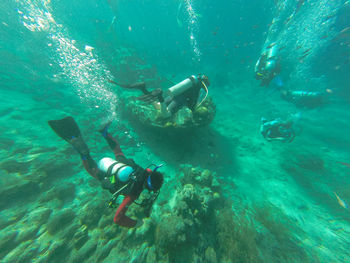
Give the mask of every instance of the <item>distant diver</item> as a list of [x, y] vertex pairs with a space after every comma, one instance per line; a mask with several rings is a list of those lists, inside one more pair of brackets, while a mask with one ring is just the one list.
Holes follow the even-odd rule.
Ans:
[[99, 131], [105, 139], [110, 147], [113, 151], [115, 156], [115, 160], [107, 157], [100, 160], [97, 165], [90, 155], [89, 150], [83, 139], [78, 126], [74, 119], [70, 116], [59, 120], [51, 120], [47, 122], [57, 135], [69, 143], [80, 154], [84, 167], [88, 173], [99, 181], [104, 189], [108, 190], [113, 194], [108, 206], [113, 207], [118, 196], [123, 195], [125, 196], [122, 203], [119, 206], [114, 217], [114, 222], [121, 226], [130, 228], [134, 227], [138, 227], [143, 224], [143, 220], [134, 220], [125, 215], [129, 206], [138, 198], [143, 190], [146, 189], [154, 194], [149, 199], [145, 199], [141, 204], [150, 210], [159, 193], [161, 187], [163, 183], [163, 174], [156, 170], [162, 166], [157, 166], [152, 170], [148, 168], [145, 169], [136, 164], [133, 159], [127, 159], [123, 153], [118, 142], [108, 131], [111, 122], [108, 123]]
[[293, 122], [291, 119], [287, 120], [283, 120], [280, 118], [268, 121], [267, 119], [263, 118], [261, 120], [260, 132], [267, 141], [278, 141], [287, 142], [289, 143], [293, 141], [295, 137], [295, 133], [293, 127]]
[[277, 53], [278, 53], [279, 48], [275, 41], [274, 43], [271, 44], [267, 46], [263, 53], [262, 53], [255, 66], [255, 77], [257, 80], [261, 80], [260, 86], [268, 86], [272, 80], [273, 79], [277, 76], [279, 75], [281, 69], [280, 64], [280, 59]]
[[312, 91], [301, 91], [281, 90], [280, 96], [283, 99], [294, 104], [296, 107], [301, 108], [307, 108], [311, 109], [320, 107], [326, 105], [329, 101], [329, 93], [324, 92]]
[[111, 23], [109, 27], [109, 31], [110, 31], [116, 26], [117, 18], [118, 17], [114, 16]]
[[[141, 90], [145, 94], [137, 98], [142, 101], [146, 103], [160, 103], [161, 112], [165, 116], [169, 116], [173, 115], [177, 112], [183, 107], [187, 107], [193, 111], [204, 102], [208, 94], [208, 87], [210, 84], [209, 78], [206, 75], [201, 74], [193, 75], [189, 77], [175, 85], [169, 88], [165, 93], [165, 97], [163, 96], [163, 92], [160, 88], [152, 91], [148, 91], [144, 82], [137, 83], [129, 85], [121, 85], [114, 81], [110, 80], [108, 81], [125, 88], [130, 89], [137, 89]], [[198, 103], [201, 88], [205, 90], [205, 96], [202, 101]]]

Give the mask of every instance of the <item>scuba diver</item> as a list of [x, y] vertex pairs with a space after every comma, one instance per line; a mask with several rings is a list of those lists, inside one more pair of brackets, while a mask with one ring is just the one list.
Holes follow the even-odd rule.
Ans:
[[147, 205], [149, 210], [158, 196], [161, 187], [163, 183], [163, 174], [156, 170], [162, 166], [157, 166], [152, 170], [149, 168], [144, 169], [138, 165], [131, 159], [127, 159], [123, 153], [118, 142], [108, 131], [111, 122], [108, 123], [99, 131], [105, 139], [115, 155], [115, 160], [107, 157], [101, 159], [97, 164], [90, 155], [89, 150], [83, 139], [78, 126], [74, 119], [70, 116], [59, 120], [51, 120], [47, 122], [57, 135], [69, 143], [80, 154], [84, 167], [89, 174], [96, 179], [101, 182], [102, 188], [109, 190], [113, 194], [112, 198], [109, 202], [109, 206], [114, 207], [118, 195], [125, 195], [124, 199], [117, 209], [114, 218], [114, 222], [120, 226], [131, 228], [141, 226], [144, 220], [134, 220], [125, 215], [129, 206], [138, 198], [143, 190], [146, 189], [154, 194], [149, 200], [145, 200], [145, 204], [140, 203], [143, 207]]
[[257, 80], [261, 80], [260, 86], [268, 86], [272, 80], [273, 79], [280, 73], [280, 59], [277, 54], [278, 49], [278, 45], [274, 42], [267, 47], [258, 60], [255, 66], [255, 77]]
[[288, 143], [292, 142], [295, 137], [295, 133], [293, 127], [293, 122], [294, 121], [290, 120], [285, 121], [279, 118], [269, 121], [262, 117], [261, 122], [260, 131], [264, 138], [269, 141], [279, 141], [288, 142]]
[[[137, 89], [141, 90], [145, 94], [136, 99], [143, 101], [147, 103], [151, 103], [156, 104], [160, 103], [160, 108], [163, 116], [172, 116], [182, 108], [187, 107], [193, 111], [194, 111], [196, 107], [202, 104], [207, 97], [208, 93], [208, 86], [210, 85], [209, 78], [205, 75], [200, 74], [196, 75], [193, 75], [189, 77], [175, 85], [171, 87], [165, 92], [165, 96], [164, 97], [163, 92], [160, 88], [152, 91], [148, 91], [144, 82], [137, 83], [129, 85], [123, 85], [119, 84], [115, 81], [109, 80], [109, 82], [120, 86], [124, 88], [131, 89]], [[200, 94], [201, 88], [205, 90], [206, 94], [203, 100], [197, 105]]]
[[327, 104], [328, 100], [328, 93], [313, 91], [297, 91], [285, 90], [281, 90], [280, 94], [281, 98], [296, 105], [297, 107], [302, 108], [310, 108], [310, 109], [319, 107], [324, 105]]

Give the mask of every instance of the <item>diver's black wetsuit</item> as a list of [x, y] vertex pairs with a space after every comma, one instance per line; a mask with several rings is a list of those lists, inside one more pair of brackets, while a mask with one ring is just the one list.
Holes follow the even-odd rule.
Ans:
[[[118, 208], [115, 214], [114, 218], [114, 222], [118, 225], [131, 228], [136, 225], [137, 221], [132, 219], [125, 215], [130, 204], [132, 204], [139, 196], [144, 189], [144, 185], [147, 178], [152, 170], [144, 169], [138, 165], [131, 159], [127, 159], [121, 149], [119, 144], [117, 140], [111, 136], [111, 134], [107, 132], [107, 133], [103, 135], [111, 149], [113, 150], [115, 157], [117, 161], [132, 167], [135, 171], [134, 173], [136, 180], [131, 183], [132, 184], [120, 193], [125, 196], [123, 201]], [[90, 154], [82, 156], [83, 164], [87, 172], [92, 176], [102, 182], [105, 180], [109, 183], [106, 173], [105, 173], [99, 169], [95, 161], [91, 158]], [[125, 185], [118, 181], [107, 189], [112, 193], [116, 192], [119, 188]]]
[[192, 85], [189, 89], [175, 97], [169, 96], [167, 96], [164, 100], [164, 102], [168, 108], [171, 114], [175, 114], [178, 111], [183, 107], [186, 106], [193, 111], [194, 110], [197, 103], [199, 97], [200, 89], [201, 89], [203, 84], [202, 85], [201, 81], [195, 80], [193, 76], [189, 77], [192, 83]]

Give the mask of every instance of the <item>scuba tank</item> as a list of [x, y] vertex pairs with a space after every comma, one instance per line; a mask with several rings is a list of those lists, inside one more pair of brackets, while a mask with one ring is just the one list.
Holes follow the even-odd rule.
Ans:
[[[169, 93], [174, 97], [175, 97], [181, 94], [193, 86], [193, 80], [192, 82], [191, 78], [188, 78], [173, 86], [168, 89]], [[193, 76], [191, 76], [196, 82], [198, 81], [197, 77]]]
[[[114, 170], [113, 167], [113, 163], [118, 163], [114, 165], [121, 164], [121, 163], [114, 160], [110, 158], [104, 158], [100, 160], [99, 164], [99, 168], [104, 171], [108, 174], [108, 170]], [[110, 208], [114, 208], [118, 205], [116, 205], [116, 201], [118, 197], [125, 188], [129, 187], [130, 184], [132, 184], [132, 180], [120, 188], [113, 194], [111, 199], [108, 202], [108, 207]], [[159, 190], [154, 193], [150, 199], [144, 200], [140, 203], [137, 203], [135, 200], [134, 203], [143, 207], [147, 207], [150, 213], [150, 210], [153, 204], [157, 198], [159, 194], [160, 190]], [[147, 172], [150, 173], [157, 171], [157, 169], [162, 168], [163, 164], [159, 165], [151, 164], [146, 169]], [[150, 177], [148, 177], [147, 183], [150, 189], [152, 189], [153, 188], [151, 184]], [[151, 166], [155, 166], [155, 167], [152, 171], [150, 168]], [[125, 166], [123, 167], [127, 167], [131, 168], [131, 167], [124, 164]], [[121, 173], [122, 166], [120, 166], [120, 171]], [[119, 173], [117, 170], [118, 175], [119, 177]], [[132, 175], [132, 173], [129, 174]], [[115, 177], [114, 175], [113, 178]]]
[[319, 92], [305, 91], [292, 91], [291, 93], [293, 97], [315, 97], [320, 96], [320, 93]]
[[207, 85], [209, 85], [209, 80], [207, 76], [203, 75], [193, 75], [179, 83], [169, 88], [167, 96], [171, 97], [173, 98], [182, 94], [191, 88], [199, 84], [201, 84], [201, 89], [202, 87], [205, 91], [205, 96], [203, 100], [196, 106], [198, 107], [204, 102], [208, 95], [208, 89]]
[[98, 163], [98, 167], [101, 171], [105, 172], [110, 179], [111, 183], [115, 183], [116, 182], [116, 178], [117, 176], [117, 180], [123, 183], [125, 183], [129, 180], [131, 175], [133, 174], [134, 170], [131, 166], [125, 164], [108, 157], [106, 157], [101, 159]]
[[267, 54], [267, 59], [269, 59], [277, 57], [278, 50], [278, 46], [276, 43], [275, 45], [268, 49]]

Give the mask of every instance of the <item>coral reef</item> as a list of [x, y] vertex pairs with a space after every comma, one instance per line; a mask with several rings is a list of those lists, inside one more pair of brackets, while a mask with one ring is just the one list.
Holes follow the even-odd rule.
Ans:
[[134, 97], [128, 97], [122, 98], [123, 104], [123, 108], [128, 116], [135, 121], [140, 123], [146, 127], [157, 127], [161, 129], [186, 129], [198, 127], [202, 127], [210, 124], [214, 118], [216, 112], [216, 108], [211, 98], [209, 97], [203, 102], [201, 106], [196, 108], [193, 112], [187, 108], [183, 108], [177, 112], [174, 116], [168, 117], [165, 118], [161, 116], [160, 110], [153, 105], [148, 105], [138, 100]]
[[[144, 218], [144, 223], [140, 228], [134, 229], [121, 228], [113, 224], [113, 212], [106, 207], [103, 193], [96, 195], [95, 191], [87, 191], [77, 207], [77, 200], [72, 202], [78, 188], [72, 184], [56, 185], [54, 189], [49, 187], [38, 199], [42, 207], [38, 207], [29, 213], [24, 213], [12, 219], [1, 217], [0, 223], [3, 228], [1, 232], [0, 256], [3, 262], [27, 262], [31, 260], [38, 262], [114, 262], [117, 258], [117, 262], [208, 262], [212, 263], [223, 262], [278, 262], [271, 259], [271, 247], [277, 249], [279, 243], [285, 244], [291, 253], [298, 250], [293, 242], [288, 238], [291, 234], [283, 225], [274, 223], [277, 219], [270, 217], [275, 211], [266, 211], [262, 208], [256, 208], [255, 223], [242, 212], [232, 210], [232, 202], [223, 197], [222, 183], [214, 172], [189, 165], [182, 165], [176, 177], [176, 190], [169, 192], [164, 192], [153, 208], [134, 205], [128, 211], [128, 215]], [[280, 251], [275, 252], [282, 261], [289, 256]], [[149, 194], [143, 193], [139, 199], [147, 199]], [[97, 185], [91, 184], [93, 190]], [[305, 256], [300, 253], [299, 259]]]

